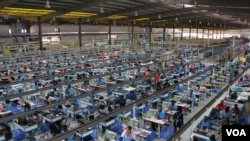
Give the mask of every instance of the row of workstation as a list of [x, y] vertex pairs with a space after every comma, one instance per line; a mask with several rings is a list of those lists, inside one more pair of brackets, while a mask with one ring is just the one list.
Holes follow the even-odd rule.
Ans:
[[[140, 138], [141, 137], [145, 137], [146, 139], [148, 135], [154, 133], [151, 131], [145, 132], [145, 131], [139, 128], [135, 128], [137, 129], [135, 131], [142, 131], [142, 132], [141, 136], [140, 133], [139, 135], [138, 132], [136, 132]], [[111, 121], [107, 121], [105, 125], [108, 125], [114, 123], [115, 120], [113, 118]], [[130, 113], [131, 115], [131, 113], [129, 110], [127, 114], [125, 111], [124, 115], [125, 113], [126, 115]], [[165, 120], [164, 121], [160, 120], [158, 121], [161, 121], [161, 123], [166, 123], [164, 122]], [[109, 131], [108, 130], [108, 134], [114, 133]], [[116, 132], [120, 131], [119, 129], [118, 131], [114, 131]], [[142, 107], [141, 105], [140, 107]], [[154, 113], [153, 115], [155, 115]], [[122, 127], [124, 127], [123, 125]]]
[[[211, 72], [216, 72], [214, 70]], [[213, 81], [211, 82], [215, 82], [217, 81]], [[145, 135], [147, 133], [143, 134]], [[218, 75], [219, 77], [219, 72]], [[220, 77], [219, 79], [221, 79]], [[150, 133], [152, 133], [151, 131]], [[140, 137], [142, 137], [141, 135]], [[228, 80], [227, 79], [227, 81], [228, 81]], [[211, 89], [211, 86], [210, 87]], [[153, 115], [154, 115], [154, 114], [153, 113]], [[140, 129], [139, 128], [139, 130], [140, 130]], [[148, 133], [149, 135], [149, 132]], [[144, 136], [144, 137], [145, 137], [146, 136]]]
[[[75, 111], [71, 112], [73, 115], [77, 110], [75, 108], [71, 108]], [[30, 130], [26, 130], [26, 129], [25, 127], [25, 131], [28, 131]], [[33, 128], [29, 128], [27, 129], [32, 129]], [[51, 121], [53, 121], [52, 119]], [[69, 111], [70, 111], [70, 110], [69, 109]], [[46, 119], [46, 118], [45, 117], [45, 119]], [[17, 127], [18, 127], [18, 126], [17, 125]]]
[[[47, 101], [46, 98], [42, 98], [42, 100], [49, 102], [53, 102], [56, 100], [64, 99], [70, 96], [74, 95], [75, 92], [74, 87], [80, 88], [82, 94], [85, 92], [90, 92], [92, 89], [96, 89], [106, 87], [106, 85], [111, 84], [109, 85], [116, 84], [116, 82], [118, 82], [127, 81], [128, 79], [133, 77], [134, 76], [131, 77], [131, 73], [121, 72], [123, 73], [114, 73], [112, 77], [112, 75], [107, 75], [101, 78], [102, 77], [97, 77], [88, 81], [78, 83], [73, 86], [67, 85], [67, 82], [72, 82], [70, 81], [66, 81], [66, 84], [58, 88], [51, 90], [49, 90], [43, 91], [39, 89], [52, 86], [54, 85], [49, 82], [44, 81], [34, 82], [35, 87], [32, 87], [32, 84], [27, 86], [23, 83], [18, 85], [19, 86], [14, 85], [14, 89], [22, 89], [21, 91], [27, 92], [30, 91], [36, 90], [40, 90], [39, 92], [33, 93], [30, 96], [32, 97], [26, 98], [27, 99], [35, 101], [38, 99], [33, 98], [40, 94], [44, 96], [43, 97], [47, 97]], [[72, 79], [72, 81], [76, 80], [78, 80], [77, 75], [71, 75]], [[145, 68], [140, 68], [139, 73], [142, 74], [145, 70]], [[10, 98], [10, 102], [18, 100], [16, 98], [12, 98], [11, 100]], [[57, 95], [57, 98], [53, 98], [49, 95]], [[22, 92], [18, 93], [13, 93], [18, 95], [16, 96], [17, 98], [19, 94], [22, 94]], [[103, 73], [100, 74], [102, 74], [107, 73], [103, 69]], [[48, 84], [45, 86], [44, 82]], [[146, 87], [142, 85], [138, 86], [144, 87]], [[171, 74], [175, 75], [175, 72]], [[119, 69], [121, 70], [125, 69], [124, 67], [123, 69]], [[135, 73], [133, 71], [132, 75]], [[178, 72], [176, 75], [178, 76]], [[125, 75], [127, 76], [129, 77], [125, 77]], [[51, 81], [53, 80], [49, 80], [47, 81]], [[3, 90], [3, 92], [7, 92], [5, 91]], [[170, 73], [172, 72], [167, 72]], [[87, 76], [90, 77], [92, 76]], [[163, 84], [165, 83], [164, 81]]]
[[203, 118], [194, 129], [192, 135], [192, 136], [195, 141], [197, 140], [201, 141], [206, 140], [211, 140], [215, 139], [219, 141], [223, 140], [222, 139], [222, 135], [221, 126], [224, 125], [249, 125], [249, 120], [248, 122], [249, 115], [245, 115], [244, 112], [245, 108], [245, 104], [249, 99], [249, 95], [247, 87], [244, 87], [244, 84], [249, 82], [250, 78], [249, 76], [249, 72], [246, 72], [246, 73], [233, 84], [226, 93], [226, 95], [216, 106], [211, 109], [210, 113]]
[[[155, 105], [161, 105], [164, 111], [165, 109], [166, 111], [166, 116], [163, 120], [167, 122], [174, 121], [174, 118], [172, 121], [172, 119], [177, 112], [177, 107], [181, 107], [183, 114], [186, 115], [194, 108], [193, 106], [197, 104], [197, 105], [201, 102], [206, 100], [206, 97], [215, 93], [215, 89], [223, 89], [224, 86], [219, 86], [215, 88], [207, 88], [203, 86], [203, 82], [205, 83], [204, 84], [212, 77], [216, 76], [218, 72], [214, 72], [214, 75], [212, 71], [208, 73], [198, 77], [194, 78], [194, 80], [198, 80], [197, 83], [190, 83], [190, 81], [188, 81], [188, 83], [178, 86], [174, 91], [170, 91], [168, 94], [170, 95], [171, 99], [160, 98], [149, 101], [152, 103], [156, 102], [156, 104], [152, 104], [151, 109], [149, 109], [149, 113], [148, 114], [144, 120], [153, 122], [158, 124], [158, 134], [160, 137], [160, 127], [162, 127], [166, 125], [166, 123], [163, 123], [161, 120], [157, 119], [157, 114], [158, 110], [157, 110]], [[195, 100], [193, 100], [193, 95], [195, 95]], [[227, 83], [225, 81], [224, 85], [228, 84], [228, 80]]]
[[[77, 61], [71, 60], [70, 63], [68, 61], [64, 63], [56, 64], [59, 62], [55, 62], [55, 65], [52, 64], [48, 65], [48, 61], [38, 67], [34, 67], [30, 68], [26, 67], [13, 70], [8, 70], [7, 74], [3, 74], [2, 79], [3, 83], [5, 81], [9, 82], [9, 78], [12, 83], [10, 83], [12, 85], [20, 83], [24, 83], [22, 82], [27, 80], [34, 81], [32, 80], [36, 81], [39, 80], [39, 76], [46, 80], [43, 81], [45, 86], [50, 84], [47, 79], [52, 79], [50, 78], [54, 75], [58, 75], [56, 76], [57, 78], [55, 79], [59, 79], [58, 76], [59, 74], [59, 77], [66, 76], [65, 71], [68, 71], [68, 74], [71, 74], [75, 72], [75, 70], [80, 71], [84, 68], [90, 68], [94, 66], [93, 71], [90, 73], [99, 73], [99, 70], [96, 68], [100, 68], [104, 67], [104, 69], [112, 69], [113, 65], [118, 65], [117, 69], [118, 68], [120, 67], [120, 64], [115, 64], [111, 62], [118, 62], [122, 64], [125, 60], [126, 61], [128, 60], [124, 58], [120, 58], [116, 60], [108, 60], [108, 64], [107, 65], [109, 67], [101, 66], [99, 65], [106, 65], [105, 59], [102, 64], [98, 59], [86, 59], [82, 61], [76, 60]], [[152, 62], [145, 63], [150, 60], [145, 59], [144, 63], [143, 61], [142, 63], [142, 58], [133, 58], [128, 61], [133, 63], [133, 65], [137, 65], [138, 63], [142, 65], [146, 65], [152, 63]], [[67, 79], [75, 79], [75, 77], [81, 77], [80, 73], [76, 75], [72, 74], [74, 75], [69, 75], [64, 78]], [[23, 91], [21, 90], [17, 90], [21, 92]], [[100, 63], [95, 63], [98, 61]], [[18, 82], [13, 82], [15, 80]], [[13, 93], [17, 93], [19, 92], [15, 92]], [[60, 68], [57, 67], [62, 67]], [[8, 74], [10, 73], [11, 75]], [[42, 85], [44, 84], [39, 84]]]
[[[112, 62], [119, 62], [123, 60], [128, 60], [129, 56], [133, 56], [129, 59], [138, 63], [144, 63], [148, 60], [147, 59], [143, 59], [147, 57], [147, 55], [145, 54], [141, 56], [137, 55], [136, 56], [131, 53], [125, 53], [119, 52], [121, 53], [116, 53], [118, 57], [117, 58], [113, 58], [109, 56], [101, 56], [93, 58], [77, 58], [72, 55], [62, 56], [44, 59], [38, 58], [40, 59], [34, 59], [34, 60], [18, 64], [14, 63], [14, 66], [10, 66], [13, 64], [9, 62], [8, 66], [4, 66], [4, 69], [1, 71], [2, 83], [8, 83], [16, 81], [21, 81], [28, 78], [25, 77], [27, 77], [33, 79], [37, 77], [37, 75], [42, 74], [47, 74], [47, 73], [51, 75], [57, 73], [64, 73], [60, 71], [80, 69], [85, 68], [89, 66], [97, 66], [94, 64], [104, 64]], [[35, 75], [30, 75], [28, 74], [32, 73]], [[85, 65], [87, 64], [86, 63], [92, 63], [90, 64]]]
[[[22, 87], [21, 85], [20, 87]], [[46, 81], [45, 80], [45, 82], [46, 82]], [[41, 85], [41, 84], [40, 83], [40, 85]], [[18, 86], [17, 85], [17, 87], [18, 87]]]
[[[86, 58], [97, 57], [97, 58], [103, 55], [113, 56], [117, 57], [118, 53], [122, 51], [121, 50], [120, 48], [116, 48], [114, 47], [110, 48], [111, 51], [105, 53], [105, 49], [104, 51], [101, 47], [97, 48], [86, 48], [75, 50], [72, 49], [59, 51], [55, 52], [46, 52], [46, 54], [35, 54], [23, 55], [19, 57], [4, 57], [0, 58], [2, 65], [1, 69], [5, 69], [5, 67], [9, 67], [14, 66], [20, 64], [25, 64], [25, 62], [28, 66], [30, 63], [31, 62], [34, 64], [36, 62], [33, 62], [32, 61], [51, 61], [49, 60], [53, 58], [57, 58], [57, 59], [64, 56], [66, 59], [67, 55], [68, 57], [81, 58]], [[101, 50], [101, 53], [99, 54], [95, 53], [98, 52]], [[92, 52], [92, 56], [87, 55]], [[93, 54], [97, 54], [95, 55], [93, 56]], [[97, 51], [94, 50], [99, 50]]]
[[[25, 83], [24, 81], [20, 82], [21, 84], [10, 85], [14, 87], [12, 88], [11, 86], [10, 90], [5, 88], [2, 91], [4, 96], [4, 93], [7, 93], [6, 97], [10, 96], [8, 94], [8, 92], [17, 96], [14, 97], [20, 97], [18, 95], [24, 93], [22, 92], [27, 92], [28, 90], [33, 91], [38, 91], [39, 89], [39, 92], [31, 93], [31, 97], [35, 97], [41, 93], [48, 96], [48, 94], [52, 91], [48, 91], [48, 89], [47, 89], [44, 91], [40, 90], [41, 88], [45, 88], [49, 87], [54, 86], [53, 83], [50, 82], [54, 80], [49, 79], [47, 80], [42, 80], [33, 82], [33, 84], [31, 83]], [[53, 89], [53, 91], [57, 91], [52, 93], [56, 93], [63, 93], [63, 97], [65, 97], [64, 91], [65, 92], [69, 94], [66, 95], [73, 95], [71, 94], [75, 92], [68, 92], [73, 90], [70, 89], [72, 89], [71, 86], [63, 86], [61, 91], [59, 88], [59, 90]], [[92, 86], [90, 87], [99, 88], [104, 86], [98, 86], [94, 83], [97, 81], [100, 81], [99, 78], [91, 80], [87, 83]], [[117, 77], [122, 77], [122, 73], [120, 74], [115, 73], [115, 74], [116, 75], [112, 76], [114, 80], [123, 81], [123, 79]], [[73, 80], [80, 79], [76, 76], [78, 75], [71, 75], [72, 79], [71, 81], [67, 81], [67, 78], [65, 77], [63, 78], [62, 79], [67, 82], [71, 82]], [[95, 76], [99, 74], [96, 72], [100, 70], [94, 69], [96, 70], [92, 70], [92, 75], [87, 75], [87, 77], [89, 77], [93, 76], [93, 73], [97, 73], [96, 74]], [[121, 70], [126, 69], [123, 67], [130, 67], [128, 66], [124, 65], [120, 67], [123, 68], [118, 70]], [[107, 72], [107, 68], [106, 70], [102, 69], [103, 72], [100, 74], [103, 74]], [[59, 99], [57, 98], [52, 98], [48, 97], [48, 100], [53, 99], [51, 100]], [[84, 84], [79, 83], [78, 82], [78, 87], [79, 87]], [[107, 81], [107, 77], [105, 77], [104, 80], [105, 83]], [[14, 101], [17, 99], [10, 99], [10, 101]], [[141, 71], [139, 72], [143, 73], [143, 70], [144, 69], [140, 69]], [[13, 92], [12, 89], [17, 91], [18, 92]], [[107, 83], [111, 84], [114, 82], [108, 82]], [[146, 64], [140, 64], [143, 65], [148, 65]], [[148, 63], [151, 64], [152, 64], [152, 62]], [[26, 99], [30, 99], [32, 98], [28, 98]], [[118, 68], [120, 68], [119, 65]], [[66, 78], [66, 80], [64, 80], [65, 78]], [[90, 73], [89, 71], [88, 73]], [[133, 72], [132, 74], [134, 74]], [[15, 94], [19, 94], [17, 95]], [[23, 99], [22, 97], [21, 99]]]

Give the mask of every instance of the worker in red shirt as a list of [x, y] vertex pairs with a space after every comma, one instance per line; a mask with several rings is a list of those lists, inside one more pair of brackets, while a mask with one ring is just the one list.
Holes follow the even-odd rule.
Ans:
[[216, 105], [216, 109], [221, 110], [225, 110], [227, 106], [222, 99], [219, 104]]
[[156, 89], [160, 89], [161, 76], [159, 71], [158, 69], [155, 76], [156, 84]]

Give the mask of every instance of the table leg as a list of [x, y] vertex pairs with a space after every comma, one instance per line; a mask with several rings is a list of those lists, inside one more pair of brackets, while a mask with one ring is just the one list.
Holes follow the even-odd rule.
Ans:
[[158, 123], [158, 137], [160, 137], [160, 125]]

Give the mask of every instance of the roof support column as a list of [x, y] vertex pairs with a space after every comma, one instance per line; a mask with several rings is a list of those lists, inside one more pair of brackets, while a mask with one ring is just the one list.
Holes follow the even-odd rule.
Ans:
[[216, 33], [216, 39], [218, 39], [218, 36], [219, 32], [217, 28]]
[[172, 32], [173, 36], [172, 34], [173, 38], [173, 43], [175, 40], [175, 26], [173, 24], [173, 34]]
[[198, 40], [198, 36], [199, 28], [197, 26], [196, 37], [196, 42]]
[[152, 43], [152, 26], [150, 26], [149, 29], [149, 44], [151, 47]]
[[191, 40], [191, 34], [192, 26], [190, 26], [189, 31], [189, 40]]
[[175, 44], [175, 23], [173, 26], [173, 47]]
[[134, 22], [132, 20], [131, 25], [131, 44], [134, 45]]
[[39, 15], [38, 20], [38, 28], [39, 42], [40, 50], [44, 49], [43, 48], [42, 34], [42, 27], [41, 22], [41, 18]]
[[214, 29], [212, 29], [212, 39], [214, 39]]
[[220, 30], [220, 39], [222, 39], [221, 32], [222, 34], [222, 30]]
[[109, 24], [108, 27], [109, 25], [108, 34], [108, 38], [109, 36], [108, 40], [108, 44], [111, 45], [112, 44], [111, 37], [111, 20], [109, 20]]
[[78, 24], [78, 31], [79, 43], [79, 47], [82, 47], [82, 23], [81, 25], [82, 21], [80, 17], [79, 19]]
[[204, 38], [205, 28], [201, 29], [203, 30], [202, 33], [202, 40], [204, 40]]
[[163, 42], [167, 41], [166, 40], [166, 28], [164, 23], [163, 32]]

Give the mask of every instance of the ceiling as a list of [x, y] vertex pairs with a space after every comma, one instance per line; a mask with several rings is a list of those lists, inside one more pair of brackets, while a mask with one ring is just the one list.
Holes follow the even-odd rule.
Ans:
[[99, 24], [106, 24], [110, 23], [120, 25], [134, 24], [139, 26], [170, 27], [191, 27], [195, 28], [198, 27], [203, 28], [203, 27], [232, 29], [241, 28], [246, 28], [250, 27], [249, 20], [250, 22], [250, 17], [248, 13], [250, 13], [250, 4], [249, 0], [241, 0], [237, 1], [233, 0], [0, 0], [0, 14], [3, 22], [8, 23], [14, 22], [18, 19], [27, 22], [37, 22], [39, 16], [42, 22], [52, 23], [56, 20], [56, 23], [66, 23], [64, 22], [78, 23], [80, 18], [82, 23]]

